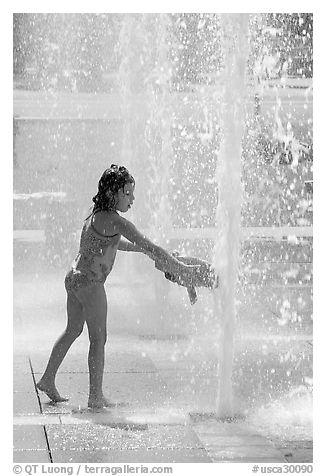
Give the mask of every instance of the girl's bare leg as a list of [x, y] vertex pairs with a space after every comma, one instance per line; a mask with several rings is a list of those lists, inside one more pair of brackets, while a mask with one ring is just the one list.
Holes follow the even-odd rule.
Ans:
[[45, 392], [50, 399], [55, 402], [67, 401], [67, 398], [61, 397], [55, 385], [55, 378], [59, 367], [72, 344], [82, 332], [85, 320], [82, 306], [74, 294], [69, 292], [67, 296], [67, 315], [68, 317], [67, 326], [64, 332], [55, 343], [53, 348], [45, 371], [39, 382], [37, 384], [37, 388], [42, 391]]
[[102, 408], [106, 406], [110, 406], [110, 402], [104, 397], [102, 388], [105, 356], [105, 347], [107, 335], [107, 302], [105, 290], [103, 285], [98, 285], [91, 288], [80, 289], [77, 295], [83, 306], [86, 322], [88, 329], [90, 343], [88, 356], [89, 376], [89, 393], [88, 406], [91, 408]]

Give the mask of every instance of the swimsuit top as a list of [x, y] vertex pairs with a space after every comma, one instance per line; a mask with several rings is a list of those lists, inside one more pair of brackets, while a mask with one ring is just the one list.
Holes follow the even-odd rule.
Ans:
[[104, 282], [111, 271], [114, 263], [121, 236], [119, 233], [112, 236], [103, 235], [94, 229], [93, 220], [96, 212], [90, 215], [85, 221], [81, 234], [79, 251], [73, 263], [72, 267], [74, 271], [78, 271], [88, 276], [92, 281], [99, 282]]

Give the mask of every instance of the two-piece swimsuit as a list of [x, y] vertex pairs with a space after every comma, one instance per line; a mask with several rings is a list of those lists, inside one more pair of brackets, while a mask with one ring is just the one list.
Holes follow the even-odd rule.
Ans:
[[99, 284], [103, 284], [111, 271], [114, 263], [121, 235], [117, 234], [110, 236], [99, 233], [95, 228], [93, 224], [93, 220], [96, 213], [96, 210], [86, 219], [81, 234], [79, 251], [73, 262], [72, 267], [65, 276], [65, 287], [68, 292], [73, 292], [85, 287], [92, 286]]

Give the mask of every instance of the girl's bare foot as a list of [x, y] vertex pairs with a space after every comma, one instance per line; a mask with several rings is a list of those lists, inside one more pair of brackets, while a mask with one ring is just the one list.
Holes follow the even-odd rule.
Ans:
[[117, 406], [115, 403], [109, 401], [106, 397], [102, 396], [100, 397], [89, 397], [88, 402], [88, 408], [94, 409], [109, 408], [113, 408]]
[[49, 384], [41, 380], [36, 384], [36, 386], [39, 390], [43, 392], [49, 397], [51, 401], [58, 403], [59, 402], [64, 402], [68, 401], [68, 398], [62, 397], [60, 395], [54, 384]]

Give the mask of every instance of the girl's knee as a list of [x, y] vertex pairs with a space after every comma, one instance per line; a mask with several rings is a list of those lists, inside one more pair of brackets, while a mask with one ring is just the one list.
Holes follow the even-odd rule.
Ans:
[[106, 332], [101, 332], [103, 333], [93, 333], [89, 335], [90, 344], [96, 346], [105, 346], [107, 340], [107, 336]]
[[65, 331], [65, 334], [69, 337], [74, 340], [76, 339], [82, 334], [83, 330], [83, 325], [81, 326], [75, 326], [77, 327], [68, 326]]

